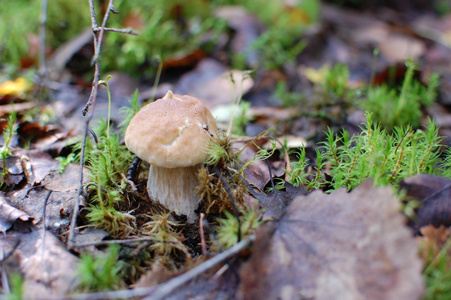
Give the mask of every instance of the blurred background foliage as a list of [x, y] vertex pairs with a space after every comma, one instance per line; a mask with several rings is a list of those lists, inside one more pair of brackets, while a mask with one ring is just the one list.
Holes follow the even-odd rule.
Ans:
[[[181, 57], [199, 49], [208, 53], [212, 51], [221, 33], [228, 30], [225, 20], [216, 17], [214, 12], [220, 5], [240, 5], [257, 16], [266, 30], [255, 42], [253, 47], [261, 52], [260, 59], [269, 68], [277, 68], [287, 60], [294, 59], [304, 46], [300, 42], [301, 35], [306, 26], [317, 21], [320, 4], [320, 0], [305, 0], [289, 6], [280, 1], [250, 0], [194, 0], [190, 1], [176, 0], [147, 0], [121, 1], [114, 1], [115, 9], [120, 13], [110, 17], [106, 26], [116, 28], [131, 28], [138, 32], [139, 36], [111, 33], [106, 35], [101, 59], [103, 71], [124, 71], [136, 75], [140, 75], [153, 72], [160, 61], [176, 57]], [[9, 26], [0, 26], [0, 63], [3, 67], [6, 65], [14, 70], [36, 66], [39, 46], [39, 16], [41, 1], [13, 0], [0, 1], [0, 15], [3, 23]], [[65, 42], [69, 41], [91, 26], [89, 6], [89, 1], [49, 0], [47, 23], [47, 54], [49, 55]], [[97, 21], [99, 25], [108, 1], [96, 1]], [[249, 67], [242, 64], [243, 68]]]

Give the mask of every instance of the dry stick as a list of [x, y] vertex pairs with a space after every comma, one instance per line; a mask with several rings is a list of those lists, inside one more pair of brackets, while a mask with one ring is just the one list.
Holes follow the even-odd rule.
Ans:
[[40, 78], [41, 76], [41, 81], [45, 80], [46, 75], [47, 71], [46, 64], [46, 34], [47, 16], [48, 0], [42, 0], [41, 6], [40, 17], [40, 35], [39, 66], [40, 64], [39, 73]]
[[[105, 27], [103, 29], [104, 31], [115, 32], [128, 34], [133, 35], [137, 35], [139, 34], [131, 29], [121, 29]], [[102, 29], [98, 27], [96, 27], [92, 29], [94, 32], [98, 32]]]
[[41, 7], [39, 19], [40, 23], [39, 28], [39, 54], [38, 52], [39, 69], [37, 73], [38, 88], [34, 91], [33, 98], [37, 98], [38, 95], [42, 96], [42, 92], [45, 90], [48, 85], [47, 78], [46, 53], [46, 36], [47, 16], [48, 0], [41, 0]]
[[99, 246], [101, 245], [122, 244], [132, 243], [141, 242], [157, 242], [166, 243], [177, 244], [176, 242], [166, 241], [159, 240], [152, 237], [140, 237], [136, 238], [118, 240], [109, 240], [93, 242], [79, 243], [72, 245], [75, 247]]
[[[137, 288], [130, 290], [125, 290], [79, 294], [67, 295], [65, 299], [82, 299], [87, 300], [110, 299], [128, 299], [136, 297], [147, 297], [143, 299], [152, 300], [156, 300], [163, 299], [172, 292], [176, 291], [189, 282], [212, 268], [233, 257], [253, 243], [255, 239], [255, 235], [250, 235], [232, 247], [219, 254], [183, 274], [173, 278], [157, 286], [142, 288]], [[57, 299], [51, 297], [48, 299]]]
[[204, 232], [204, 228], [203, 221], [204, 223], [205, 214], [203, 213], [200, 214], [199, 225], [201, 241], [202, 251], [203, 255], [207, 255], [208, 254], [207, 249]]
[[46, 210], [48, 203], [49, 200], [53, 190], [49, 190], [44, 201], [42, 219], [43, 217], [43, 225], [42, 246], [42, 254], [43, 258], [42, 259], [42, 263], [44, 264], [43, 268], [45, 268], [44, 277], [46, 274], [46, 279], [44, 283], [46, 287], [49, 287], [51, 283], [50, 275], [50, 271], [49, 270], [48, 265], [46, 265], [46, 219]]
[[[83, 195], [83, 172], [85, 152], [87, 137], [87, 133], [89, 129], [89, 124], [93, 116], [93, 113], [97, 96], [98, 84], [100, 77], [100, 68], [98, 60], [98, 56], [100, 52], [100, 46], [103, 40], [104, 31], [103, 29], [109, 16], [110, 9], [113, 9], [113, 0], [110, 0], [108, 8], [104, 16], [101, 29], [98, 36], [94, 31], [93, 34], [95, 53], [93, 60], [95, 70], [90, 97], [83, 110], [83, 115], [86, 116], [80, 161], [80, 173], [79, 178], [80, 178], [77, 196], [72, 213], [68, 242], [68, 248], [72, 249], [74, 242], [74, 236], [75, 234], [74, 229], [76, 226], [76, 221], [79, 210], [80, 198], [84, 197]], [[97, 28], [96, 18], [93, 0], [89, 0], [89, 4], [91, 13], [92, 28]], [[89, 109], [89, 113], [87, 113]]]

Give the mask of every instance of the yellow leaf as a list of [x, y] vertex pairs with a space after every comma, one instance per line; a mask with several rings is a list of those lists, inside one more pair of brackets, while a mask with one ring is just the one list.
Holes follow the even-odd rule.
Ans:
[[9, 80], [1, 84], [0, 85], [0, 96], [4, 96], [8, 95], [17, 96], [23, 95], [31, 86], [31, 82], [30, 84], [25, 78], [21, 77], [20, 77], [13, 81]]
[[328, 66], [326, 64], [319, 69], [315, 69], [311, 68], [308, 67], [304, 69], [304, 73], [307, 78], [308, 79], [313, 83], [319, 84], [323, 84], [325, 82], [326, 78], [327, 75], [330, 70]]

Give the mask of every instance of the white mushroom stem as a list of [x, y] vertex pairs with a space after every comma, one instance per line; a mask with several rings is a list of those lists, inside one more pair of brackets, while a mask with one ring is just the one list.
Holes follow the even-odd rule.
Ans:
[[197, 209], [200, 199], [195, 192], [195, 189], [198, 184], [197, 174], [201, 166], [201, 164], [189, 167], [165, 168], [152, 165], [151, 164], [147, 186], [149, 195], [152, 199], [158, 201], [170, 210], [175, 212], [178, 215], [186, 215], [189, 223], [193, 223], [197, 220], [197, 216], [194, 211]]

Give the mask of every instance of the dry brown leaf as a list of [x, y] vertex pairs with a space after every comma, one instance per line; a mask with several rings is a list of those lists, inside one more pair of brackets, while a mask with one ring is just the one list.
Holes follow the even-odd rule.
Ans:
[[378, 46], [381, 52], [390, 62], [394, 63], [398, 62], [402, 62], [410, 58], [413, 59], [417, 59], [426, 52], [426, 46], [422, 41], [404, 35], [394, 34], [384, 39]]
[[212, 108], [218, 105], [231, 103], [237, 100], [240, 94], [245, 94], [253, 85], [253, 80], [250, 76], [246, 76], [243, 71], [235, 70], [228, 70], [227, 67], [212, 59], [203, 59], [194, 70], [183, 75], [174, 91], [179, 94], [189, 94], [203, 100], [208, 107]]
[[317, 191], [307, 196], [297, 197], [288, 208], [284, 216], [278, 221], [267, 223], [258, 230], [253, 255], [240, 271], [242, 281], [240, 295], [242, 299], [378, 299], [420, 299], [424, 288], [421, 274], [422, 262], [417, 254], [417, 246], [399, 211], [399, 202], [392, 196], [392, 187], [374, 188], [371, 181], [367, 180], [349, 195], [343, 188], [330, 195]]
[[[29, 214], [34, 220], [34, 224], [41, 228], [44, 214], [43, 208], [46, 207], [45, 213], [46, 219], [46, 228], [50, 230], [54, 233], [61, 233], [67, 230], [70, 222], [70, 217], [77, 195], [77, 190], [79, 183], [79, 166], [74, 164], [69, 164], [63, 174], [60, 174], [56, 171], [50, 171], [41, 182], [41, 186], [26, 188], [9, 194], [9, 200], [11, 204]], [[84, 183], [86, 184], [88, 180], [85, 172]]]
[[419, 243], [419, 251], [420, 255], [427, 264], [436, 257], [448, 240], [451, 234], [451, 230], [445, 226], [441, 226], [437, 228], [432, 225], [421, 227], [420, 232], [423, 235], [417, 238]]
[[76, 274], [76, 265], [78, 261], [76, 257], [66, 250], [65, 246], [55, 237], [47, 231], [40, 230], [25, 234], [9, 235], [0, 237], [0, 244], [2, 248], [7, 249], [8, 255], [4, 263], [8, 274], [17, 273], [21, 273], [24, 279], [23, 289], [25, 299], [47, 299], [51, 296], [62, 295], [74, 290], [77, 283]]
[[29, 222], [32, 218], [27, 214], [13, 207], [7, 203], [6, 198], [0, 193], [0, 233], [4, 233], [8, 230], [17, 222], [21, 222], [28, 227], [30, 225]]
[[415, 199], [421, 201], [421, 205], [417, 212], [416, 229], [431, 224], [437, 227], [443, 226], [451, 226], [451, 180], [448, 178], [427, 174], [419, 174], [403, 180], [400, 184], [400, 188], [404, 189], [407, 196]]

